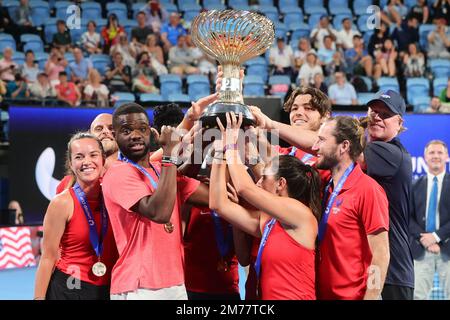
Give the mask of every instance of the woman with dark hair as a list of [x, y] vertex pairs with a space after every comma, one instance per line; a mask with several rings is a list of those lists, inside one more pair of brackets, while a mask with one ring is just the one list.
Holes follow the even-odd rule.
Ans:
[[155, 79], [158, 75], [156, 70], [153, 67], [151, 59], [149, 53], [144, 51], [138, 55], [136, 60], [137, 62], [136, 66], [132, 74], [133, 79], [132, 82], [132, 91], [140, 93], [152, 93], [159, 94], [159, 89], [155, 85]]
[[[260, 299], [303, 300], [315, 300], [315, 268], [316, 240], [321, 212], [320, 195], [320, 180], [316, 170], [292, 156], [281, 156], [265, 165], [263, 177], [255, 184], [249, 175], [239, 156], [237, 145], [242, 118], [242, 113], [237, 120], [235, 113], [227, 113], [227, 124], [226, 131], [219, 119], [218, 124], [222, 132], [223, 151], [217, 146], [214, 157], [210, 181], [210, 208], [236, 227], [252, 235], [261, 239], [255, 266], [259, 284], [258, 287]], [[226, 171], [227, 167], [236, 193], [253, 207], [253, 210], [228, 200], [226, 182]], [[224, 162], [224, 154], [226, 159], [226, 166]]]
[[77, 133], [69, 141], [67, 151], [68, 165], [76, 181], [75, 185], [56, 196], [50, 203], [44, 219], [44, 231], [42, 255], [36, 276], [34, 300], [109, 300], [111, 272], [118, 255], [111, 227], [103, 200], [100, 178], [105, 160], [105, 156], [101, 142], [95, 137], [88, 133]]
[[370, 38], [368, 45], [368, 52], [371, 56], [375, 58], [376, 56], [376, 52], [382, 50], [385, 40], [389, 38], [389, 26], [386, 24], [382, 22], [379, 29], [375, 29], [375, 31]]
[[108, 21], [106, 26], [102, 28], [101, 33], [104, 43], [103, 47], [103, 51], [105, 54], [109, 54], [110, 48], [114, 45], [119, 42], [119, 34], [124, 33], [126, 33], [124, 27], [120, 25], [117, 16], [113, 13], [108, 16]]

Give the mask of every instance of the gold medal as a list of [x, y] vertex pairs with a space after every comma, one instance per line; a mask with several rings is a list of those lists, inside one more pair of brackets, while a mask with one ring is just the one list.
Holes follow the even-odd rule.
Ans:
[[170, 222], [169, 222], [165, 224], [164, 227], [165, 231], [168, 233], [172, 233], [174, 230], [174, 225]]
[[229, 267], [227, 261], [226, 261], [222, 258], [221, 258], [218, 263], [217, 266], [217, 271], [221, 272], [225, 272], [229, 271]]
[[105, 275], [107, 270], [106, 265], [103, 263], [99, 261], [92, 266], [92, 270], [93, 274], [97, 276], [97, 277], [101, 277]]

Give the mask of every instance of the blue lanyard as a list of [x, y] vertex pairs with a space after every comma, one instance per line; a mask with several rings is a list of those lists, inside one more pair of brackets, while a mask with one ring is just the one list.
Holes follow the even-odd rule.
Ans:
[[258, 251], [257, 258], [255, 264], [255, 269], [257, 276], [258, 279], [260, 275], [261, 263], [262, 253], [266, 244], [269, 235], [277, 219], [273, 218], [266, 224], [264, 230], [260, 244]]
[[88, 222], [89, 228], [90, 241], [95, 252], [98, 258], [102, 255], [103, 249], [103, 241], [105, 237], [107, 231], [108, 225], [108, 217], [107, 212], [104, 205], [103, 198], [101, 204], [101, 236], [100, 240], [96, 227], [96, 224], [84, 192], [77, 182], [73, 187], [73, 189], [81, 206], [86, 217]]
[[214, 224], [214, 228], [216, 241], [219, 252], [222, 258], [224, 258], [229, 251], [230, 248], [232, 244], [233, 235], [232, 234], [232, 228], [230, 224], [227, 224], [227, 228], [226, 232], [223, 232], [223, 230], [221, 220], [218, 214], [213, 210], [211, 210], [211, 214]]
[[[306, 153], [305, 154], [302, 158], [301, 161], [306, 164], [306, 162], [310, 160], [313, 156], [312, 154]], [[293, 146], [289, 154], [291, 156], [295, 156], [297, 149], [295, 146]]]
[[[353, 162], [346, 170], [341, 178], [340, 178], [338, 183], [334, 189], [328, 201], [328, 203], [321, 220], [319, 225], [318, 236], [319, 242], [322, 241], [325, 233], [328, 220], [330, 212], [336, 198], [343, 186], [345, 182], [351, 173], [355, 166]], [[328, 191], [333, 181], [331, 178], [328, 184], [325, 189], [323, 198], [324, 204], [328, 196]]]
[[[149, 180], [154, 190], [155, 189], [156, 190], [158, 184], [157, 183], [152, 177], [143, 167], [132, 161], [127, 158], [119, 151], [118, 156], [118, 160], [125, 162], [130, 164], [136, 168], [146, 176]], [[152, 168], [159, 179], [159, 175], [160, 176], [157, 170], [150, 164], [151, 168]]]

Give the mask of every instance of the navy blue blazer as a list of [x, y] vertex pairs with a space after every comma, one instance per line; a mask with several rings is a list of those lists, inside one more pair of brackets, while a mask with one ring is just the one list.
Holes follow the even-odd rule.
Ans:
[[[412, 200], [409, 228], [411, 249], [414, 259], [419, 260], [423, 259], [425, 253], [425, 249], [420, 243], [420, 233], [425, 233], [426, 219], [427, 175], [424, 175], [413, 182], [412, 189], [412, 193], [411, 202]], [[450, 259], [450, 174], [446, 173], [443, 181], [439, 205], [439, 229], [435, 231], [441, 240], [440, 244], [441, 253], [444, 260], [447, 261]]]

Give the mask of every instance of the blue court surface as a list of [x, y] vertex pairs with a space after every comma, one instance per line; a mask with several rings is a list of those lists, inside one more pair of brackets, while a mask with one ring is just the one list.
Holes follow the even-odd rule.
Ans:
[[[0, 270], [0, 300], [29, 300], [33, 299], [34, 286], [36, 267], [31, 267], [29, 268]], [[244, 269], [240, 267], [239, 270], [240, 281], [239, 286], [240, 288], [241, 298], [245, 298], [245, 283], [246, 275]]]

